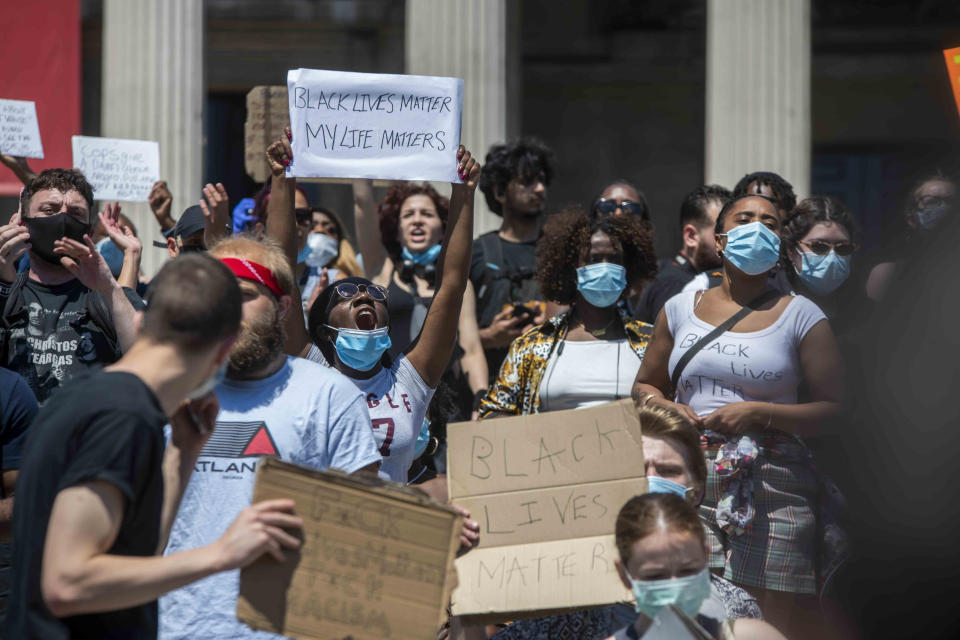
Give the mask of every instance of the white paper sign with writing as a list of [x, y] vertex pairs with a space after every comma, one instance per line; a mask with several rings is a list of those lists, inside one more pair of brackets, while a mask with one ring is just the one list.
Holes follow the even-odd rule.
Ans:
[[94, 188], [94, 197], [99, 200], [115, 200], [131, 202], [146, 202], [153, 183], [159, 179], [159, 150], [157, 142], [135, 140], [77, 136], [72, 136], [73, 166], [81, 170]]
[[44, 155], [34, 101], [27, 101], [0, 99], [0, 153], [15, 156], [39, 159], [43, 159]]
[[460, 141], [463, 81], [458, 78], [341, 72], [305, 69], [287, 71], [288, 95], [294, 159], [287, 172], [291, 177], [314, 177], [367, 178], [461, 182], [456, 170], [456, 151]]

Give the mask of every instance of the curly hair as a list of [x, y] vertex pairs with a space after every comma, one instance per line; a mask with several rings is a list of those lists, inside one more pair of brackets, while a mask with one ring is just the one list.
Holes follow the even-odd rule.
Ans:
[[504, 193], [510, 180], [515, 178], [524, 183], [542, 173], [545, 185], [549, 187], [553, 176], [553, 151], [536, 138], [525, 137], [507, 144], [493, 145], [486, 155], [478, 187], [483, 193], [489, 209], [498, 216], [503, 216], [502, 208], [496, 197], [497, 192]]
[[537, 270], [536, 277], [546, 298], [560, 304], [572, 304], [576, 298], [577, 288], [577, 276], [576, 271], [589, 249], [591, 236], [598, 231], [604, 232], [622, 248], [623, 265], [626, 270], [628, 286], [656, 275], [657, 267], [652, 231], [649, 224], [638, 217], [628, 216], [593, 217], [581, 208], [577, 207], [549, 216], [543, 230], [543, 234], [537, 245]]
[[761, 171], [745, 175], [735, 186], [733, 192], [733, 197], [746, 195], [750, 184], [755, 183], [759, 186], [769, 186], [773, 194], [773, 198], [781, 209], [787, 212], [792, 211], [796, 205], [796, 197], [792, 185], [782, 177], [774, 172]]
[[798, 204], [784, 224], [781, 236], [788, 249], [796, 248], [798, 242], [818, 223], [831, 222], [840, 226], [848, 233], [851, 242], [855, 242], [855, 237], [858, 227], [852, 214], [840, 199], [830, 196], [814, 195], [803, 200]]
[[87, 203], [91, 216], [94, 208], [94, 199], [93, 188], [79, 169], [64, 169], [56, 168], [44, 170], [27, 184], [21, 194], [21, 207], [25, 218], [30, 201], [35, 194], [41, 191], [52, 189], [66, 193], [70, 191], [76, 191], [82, 195]]
[[417, 195], [426, 195], [432, 200], [437, 210], [438, 215], [445, 229], [448, 216], [449, 200], [438, 193], [431, 185], [412, 182], [404, 182], [390, 188], [378, 207], [381, 242], [394, 264], [398, 264], [402, 249], [398, 236], [400, 213], [403, 204], [409, 197]]

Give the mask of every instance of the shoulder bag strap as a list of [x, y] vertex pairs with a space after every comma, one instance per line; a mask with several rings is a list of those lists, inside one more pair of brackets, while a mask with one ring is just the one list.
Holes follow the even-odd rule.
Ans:
[[680, 375], [691, 359], [708, 344], [717, 338], [735, 325], [758, 307], [780, 294], [778, 290], [768, 290], [753, 300], [690, 347], [679, 360], [670, 378], [675, 391]]

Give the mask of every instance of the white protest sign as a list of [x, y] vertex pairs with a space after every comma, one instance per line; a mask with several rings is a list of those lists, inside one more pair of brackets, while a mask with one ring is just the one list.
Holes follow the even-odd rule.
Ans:
[[44, 155], [34, 101], [27, 101], [0, 99], [0, 153], [14, 156], [39, 159], [43, 159]]
[[94, 188], [94, 197], [99, 200], [115, 200], [131, 202], [147, 202], [150, 190], [154, 182], [159, 179], [159, 151], [158, 142], [94, 137], [72, 136], [73, 167], [80, 169]]
[[460, 139], [463, 81], [457, 78], [341, 72], [304, 69], [287, 71], [288, 95], [294, 159], [288, 170], [289, 176], [308, 178], [365, 178], [461, 182], [456, 170], [456, 152]]

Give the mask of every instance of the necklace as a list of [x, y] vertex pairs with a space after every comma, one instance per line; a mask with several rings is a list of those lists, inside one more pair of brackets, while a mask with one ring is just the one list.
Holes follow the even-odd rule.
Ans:
[[611, 327], [618, 318], [614, 317], [604, 326], [598, 329], [590, 329], [586, 327], [582, 320], [578, 319], [581, 326], [590, 334], [595, 337], [600, 337], [606, 334]]

